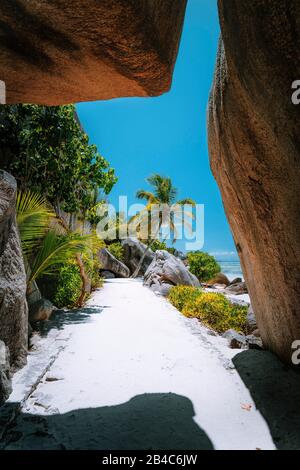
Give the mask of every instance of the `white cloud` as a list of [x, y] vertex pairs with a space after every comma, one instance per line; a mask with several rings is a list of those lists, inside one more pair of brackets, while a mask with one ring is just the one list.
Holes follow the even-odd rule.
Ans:
[[234, 256], [238, 257], [237, 252], [235, 251], [216, 251], [214, 252], [210, 252], [210, 255], [217, 257], [222, 256]]

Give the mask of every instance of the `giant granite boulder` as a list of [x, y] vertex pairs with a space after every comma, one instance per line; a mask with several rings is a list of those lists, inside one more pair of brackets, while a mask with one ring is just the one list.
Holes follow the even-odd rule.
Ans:
[[181, 260], [163, 249], [155, 252], [154, 258], [147, 270], [144, 277], [144, 285], [150, 287], [153, 291], [162, 295], [167, 296], [172, 286], [179, 285], [185, 285], [199, 287], [200, 285], [199, 281], [187, 268]]
[[237, 295], [246, 294], [248, 293], [248, 291], [246, 283], [242, 281], [242, 282], [231, 283], [228, 287], [226, 287], [225, 291], [229, 293]]
[[156, 96], [169, 90], [183, 23], [186, 4], [186, 0], [74, 0], [70, 1], [48, 0], [2, 0], [0, 4], [1, 32], [0, 65], [1, 79], [6, 81], [7, 93], [7, 103], [32, 103], [52, 105], [113, 98], [124, 96]]
[[105, 249], [101, 249], [98, 255], [99, 261], [100, 261], [103, 272], [110, 272], [114, 274], [114, 277], [123, 278], [127, 278], [130, 276], [130, 272], [128, 267], [123, 263], [112, 255], [109, 251], [108, 249], [104, 248]]
[[4, 342], [0, 340], [0, 407], [3, 403], [9, 396], [12, 391], [11, 382], [10, 370], [9, 351], [7, 347], [5, 346]]
[[4, 171], [0, 170], [0, 338], [9, 349], [11, 365], [14, 369], [26, 364], [27, 346], [28, 312], [26, 298], [26, 277], [16, 220], [15, 203], [17, 186], [14, 178], [9, 174]]
[[230, 282], [228, 278], [224, 273], [220, 272], [210, 280], [205, 283], [203, 283], [207, 286], [222, 285], [226, 287], [230, 285]]
[[300, 33], [300, 0], [218, 0], [222, 39], [219, 49], [214, 83], [210, 99], [208, 124], [211, 167], [221, 192], [225, 209], [241, 261], [243, 272], [264, 344], [287, 362], [291, 362], [291, 343], [300, 337], [300, 278], [299, 274], [300, 244], [300, 167], [299, 149], [300, 121], [299, 115], [300, 106], [293, 103], [292, 94], [297, 92], [292, 87], [293, 82], [300, 79], [299, 37]]
[[[132, 274], [134, 272], [138, 265], [147, 248], [145, 244], [134, 238], [128, 238], [122, 240], [122, 245], [124, 250], [125, 262]], [[139, 275], [143, 275], [146, 271], [154, 258], [154, 254], [152, 250], [148, 248], [140, 270]]]

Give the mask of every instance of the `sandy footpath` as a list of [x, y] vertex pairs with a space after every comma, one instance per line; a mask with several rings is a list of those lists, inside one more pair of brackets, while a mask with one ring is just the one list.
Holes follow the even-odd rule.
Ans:
[[186, 319], [164, 299], [155, 295], [137, 280], [114, 279], [105, 283], [104, 288], [96, 291], [84, 309], [59, 326], [62, 333], [68, 339], [37, 387], [23, 403], [21, 413], [6, 434], [4, 448], [11, 449], [45, 448], [78, 449], [139, 449], [205, 448], [212, 449], [275, 449], [265, 421], [255, 406], [249, 393], [232, 364], [230, 359], [240, 351], [229, 349], [223, 338], [213, 336], [195, 320]]

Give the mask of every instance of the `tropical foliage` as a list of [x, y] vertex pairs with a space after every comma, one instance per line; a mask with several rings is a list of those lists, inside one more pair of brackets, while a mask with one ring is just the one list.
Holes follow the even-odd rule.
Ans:
[[181, 207], [187, 205], [194, 206], [196, 202], [189, 198], [180, 200], [176, 200], [177, 194], [177, 189], [173, 186], [172, 181], [169, 177], [164, 177], [158, 174], [153, 174], [145, 180], [153, 188], [153, 192], [142, 189], [136, 192], [137, 199], [145, 199], [147, 203], [146, 208], [132, 218], [131, 223], [135, 223], [140, 230], [139, 234], [141, 239], [150, 241], [132, 277], [138, 276], [140, 270], [144, 259], [148, 250], [152, 244], [151, 242], [160, 238], [160, 232], [163, 226], [169, 231], [174, 243], [177, 237], [177, 233], [176, 222], [183, 223], [191, 229], [192, 227], [192, 221], [194, 217], [192, 212]]
[[176, 248], [174, 247], [168, 247], [165, 242], [158, 239], [153, 239], [155, 240], [146, 240], [145, 243], [150, 246], [152, 251], [164, 250], [169, 252], [171, 254], [175, 255], [176, 251]]
[[70, 213], [87, 212], [95, 203], [98, 197], [99, 188], [107, 195], [116, 181], [114, 170], [110, 168], [108, 163], [97, 151], [96, 146], [90, 145], [88, 137], [81, 128], [73, 105], [50, 107], [34, 105], [15, 105], [13, 106], [2, 106], [0, 110], [0, 142], [2, 167], [14, 175], [21, 190], [30, 189], [45, 196], [59, 214], [61, 209]]
[[[180, 211], [176, 212], [176, 206], [195, 205], [195, 201], [189, 198], [180, 200], [176, 200], [177, 192], [177, 188], [174, 187], [172, 181], [169, 177], [164, 177], [158, 174], [154, 174], [146, 179], [147, 183], [153, 188], [153, 192], [141, 189], [137, 191], [136, 196], [139, 199], [145, 199], [147, 203], [146, 208], [134, 217], [133, 220], [137, 219], [140, 225], [146, 227], [147, 232], [141, 231], [141, 239], [147, 235], [146, 239], [153, 240], [159, 238], [159, 233], [163, 225], [169, 228], [173, 237], [173, 241], [176, 241], [177, 236], [176, 221], [176, 217], [179, 217], [181, 222], [184, 215], [186, 219], [193, 219], [193, 213], [186, 211], [183, 215], [181, 207]], [[191, 221], [186, 221], [186, 225], [191, 225]]]
[[189, 252], [187, 256], [189, 266], [189, 270], [202, 282], [208, 281], [221, 271], [220, 265], [217, 262], [214, 257], [205, 252], [197, 251]]
[[[98, 152], [96, 146], [90, 144], [88, 137], [82, 130], [73, 105], [48, 107], [35, 105], [9, 105], [0, 107], [0, 159], [2, 167], [14, 175], [17, 180], [19, 189], [17, 200], [17, 217], [27, 273], [28, 294], [34, 281], [51, 276], [53, 286], [58, 284], [59, 296], [68, 305], [72, 304], [76, 296], [79, 304], [83, 302], [92, 287], [98, 287], [101, 283], [99, 273], [100, 265], [95, 252], [105, 244], [92, 233], [98, 221], [97, 210], [116, 181], [114, 171]], [[64, 280], [69, 276], [70, 282], [78, 280], [78, 274], [81, 280], [80, 296], [77, 289], [72, 297], [68, 285]]]
[[158, 239], [154, 239], [156, 240], [147, 240], [145, 241], [147, 245], [149, 245], [154, 252], [160, 250], [167, 250], [167, 246], [165, 242]]
[[229, 329], [234, 329], [243, 333], [247, 333], [247, 307], [233, 304], [222, 294], [214, 293], [206, 293], [196, 288], [184, 286], [174, 286], [169, 293], [169, 299], [172, 304], [187, 317], [196, 318], [204, 324], [220, 333], [222, 333]]
[[[75, 232], [71, 232], [64, 226], [63, 221], [56, 217], [54, 213], [46, 199], [30, 191], [24, 192], [19, 192], [17, 196], [17, 220], [19, 228], [22, 246], [27, 272], [27, 288], [29, 293], [33, 281], [35, 281], [43, 276], [55, 275], [58, 276], [64, 266], [68, 266], [71, 263], [77, 264], [77, 270], [81, 278], [82, 283], [80, 303], [82, 303], [88, 290], [86, 286], [89, 274], [92, 283], [96, 284], [95, 273], [99, 274], [99, 265], [95, 254], [98, 249], [103, 246], [103, 242], [98, 240], [94, 234], [84, 235]], [[60, 292], [60, 297], [63, 297], [62, 293], [64, 286], [62, 285]], [[71, 298], [67, 303], [70, 304]], [[67, 285], [65, 290], [68, 291]]]
[[56, 292], [53, 301], [55, 305], [59, 308], [66, 307], [70, 307], [75, 306], [81, 294], [82, 282], [78, 265], [73, 263], [69, 263], [62, 266], [60, 270], [58, 275]]
[[60, 235], [55, 232], [55, 230], [49, 230], [45, 236], [41, 241], [39, 248], [34, 256], [31, 256], [29, 273], [27, 279], [28, 284], [37, 279], [42, 275], [49, 275], [56, 274], [61, 266], [76, 256], [77, 253], [87, 249], [88, 236], [84, 237], [78, 234], [66, 235]]
[[124, 249], [121, 243], [119, 242], [115, 242], [108, 245], [107, 248], [112, 255], [118, 260], [123, 262], [125, 258]]
[[31, 191], [22, 192], [18, 190], [16, 202], [17, 221], [19, 229], [23, 253], [28, 254], [32, 253], [34, 249], [44, 235], [45, 235], [49, 228], [50, 220], [54, 218], [55, 215], [53, 210], [45, 198], [45, 197]]

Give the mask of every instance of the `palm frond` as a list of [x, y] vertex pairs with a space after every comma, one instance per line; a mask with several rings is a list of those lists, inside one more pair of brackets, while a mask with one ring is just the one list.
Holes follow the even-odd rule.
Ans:
[[189, 198], [186, 198], [178, 201], [176, 201], [176, 204], [181, 205], [190, 205], [194, 207], [195, 205], [196, 207], [196, 203], [193, 199]]
[[146, 199], [148, 201], [153, 202], [157, 201], [158, 202], [156, 197], [152, 192], [141, 189], [137, 191], [136, 196], [139, 199]]
[[23, 192], [18, 192], [16, 202], [17, 222], [19, 230], [23, 253], [26, 254], [34, 249], [34, 248], [45, 234], [47, 232], [51, 218], [55, 216], [54, 212], [49, 205], [46, 199], [41, 195], [28, 190]]
[[169, 227], [174, 236], [173, 243], [178, 239], [178, 231], [176, 225], [183, 224], [190, 231], [192, 231], [192, 222], [195, 217], [193, 210], [183, 206], [190, 206], [195, 207], [196, 203], [192, 198], [185, 198], [176, 202], [177, 192], [177, 188], [173, 186], [171, 178], [152, 173], [146, 180], [153, 189], [153, 192], [143, 190], [139, 190], [136, 195], [140, 199], [146, 199], [147, 203], [146, 207], [130, 219], [129, 223], [134, 223], [138, 230], [142, 231], [142, 224], [150, 219], [150, 229], [153, 224], [158, 225], [158, 232], [164, 226]]
[[40, 247], [34, 259], [32, 260], [28, 277], [28, 285], [42, 275], [47, 274], [53, 274], [58, 271], [62, 264], [66, 263], [79, 252], [83, 252], [91, 248], [92, 236], [88, 235], [82, 236], [78, 234], [73, 234], [65, 236], [59, 236], [54, 230], [49, 230], [43, 239]]
[[152, 174], [146, 179], [147, 183], [155, 188], [158, 188], [162, 183], [164, 179], [165, 178], [158, 174]]

